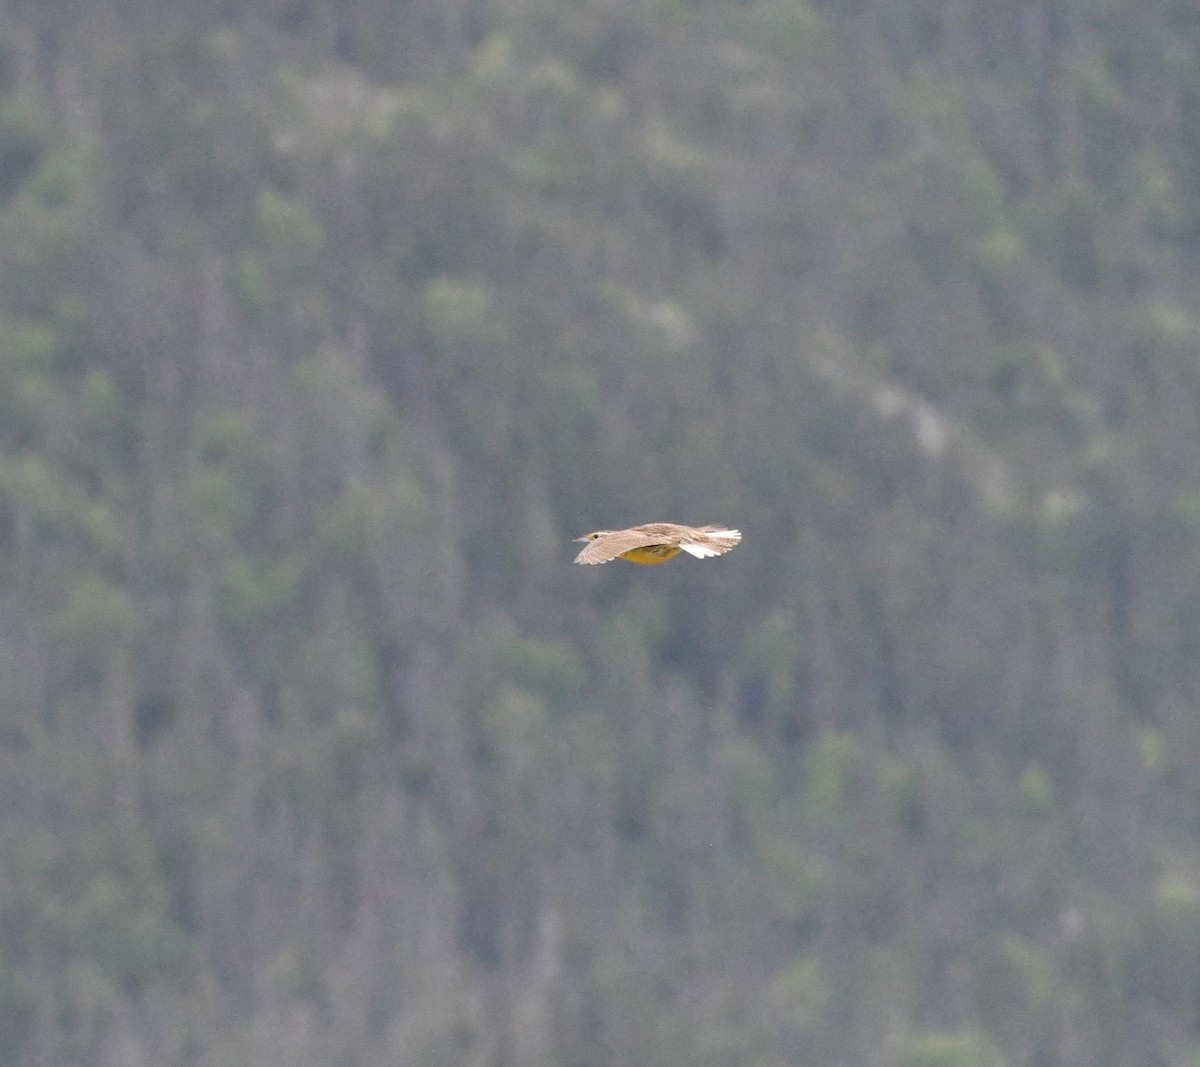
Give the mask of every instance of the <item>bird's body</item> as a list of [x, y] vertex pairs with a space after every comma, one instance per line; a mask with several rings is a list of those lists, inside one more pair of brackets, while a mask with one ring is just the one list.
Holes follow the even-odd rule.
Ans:
[[587, 543], [574, 562], [582, 564], [599, 564], [618, 558], [645, 565], [662, 564], [683, 551], [700, 558], [724, 554], [741, 540], [740, 531], [714, 526], [692, 527], [668, 523], [651, 523], [617, 531], [596, 531], [576, 540]]

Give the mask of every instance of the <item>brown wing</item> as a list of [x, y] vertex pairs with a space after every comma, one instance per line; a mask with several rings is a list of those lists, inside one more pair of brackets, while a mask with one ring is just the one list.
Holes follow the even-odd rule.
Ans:
[[[675, 542], [652, 529], [639, 527], [626, 530], [607, 533], [586, 545], [576, 558], [575, 562], [582, 564], [601, 564], [609, 561], [632, 549]], [[661, 526], [666, 524], [654, 524]]]
[[741, 539], [741, 531], [713, 526], [705, 526], [680, 540], [680, 548], [698, 558], [706, 558], [723, 554], [733, 548]]

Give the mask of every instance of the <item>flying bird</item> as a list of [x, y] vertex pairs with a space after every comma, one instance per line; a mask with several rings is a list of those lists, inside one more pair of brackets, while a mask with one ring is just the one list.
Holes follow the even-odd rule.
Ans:
[[619, 557], [635, 563], [650, 565], [664, 563], [682, 551], [701, 559], [726, 553], [741, 540], [740, 531], [716, 526], [692, 527], [669, 523], [651, 523], [617, 531], [597, 530], [575, 540], [586, 544], [574, 562], [582, 564], [601, 564]]

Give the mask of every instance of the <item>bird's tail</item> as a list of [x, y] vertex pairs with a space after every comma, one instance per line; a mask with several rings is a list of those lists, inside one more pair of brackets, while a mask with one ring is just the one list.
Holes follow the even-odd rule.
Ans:
[[705, 527], [702, 532], [706, 535], [703, 540], [682, 541], [679, 546], [685, 551], [698, 558], [707, 558], [722, 554], [730, 549], [741, 540], [741, 531], [715, 527]]

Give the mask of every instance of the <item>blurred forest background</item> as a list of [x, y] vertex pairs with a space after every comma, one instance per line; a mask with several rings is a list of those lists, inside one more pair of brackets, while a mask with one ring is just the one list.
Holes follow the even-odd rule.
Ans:
[[[1181, 0], [2, 0], [0, 16], [0, 1062], [22, 1066], [377, 1067], [1199, 1067], [1200, 1025], [1200, 6]], [[654, 568], [572, 566], [574, 535], [648, 520], [730, 523], [746, 538], [728, 558]]]

